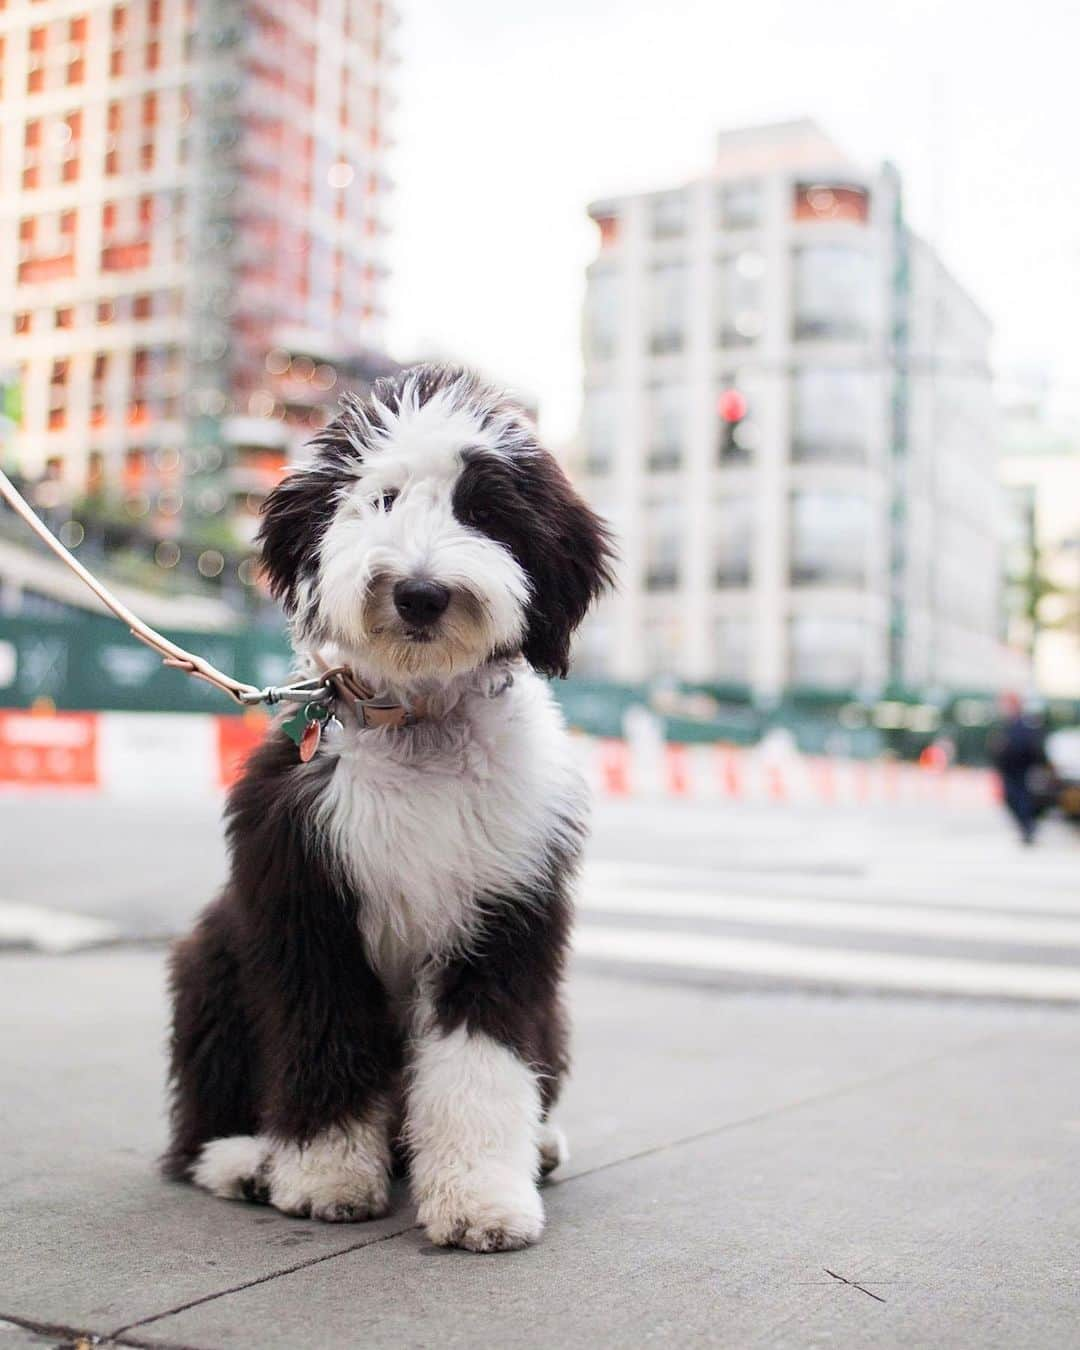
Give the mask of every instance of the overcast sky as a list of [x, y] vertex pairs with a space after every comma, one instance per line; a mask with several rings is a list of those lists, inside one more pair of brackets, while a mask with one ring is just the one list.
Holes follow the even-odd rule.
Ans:
[[999, 369], [1046, 363], [1060, 388], [1080, 388], [1076, 333], [1080, 317], [1080, 71], [1080, 6], [1041, 0], [1006, 6], [961, 0], [664, 0], [399, 0], [405, 16], [401, 30], [393, 243], [392, 340], [397, 356], [440, 354], [459, 358], [537, 395], [547, 436], [556, 444], [573, 434], [580, 397], [579, 323], [585, 266], [595, 251], [594, 228], [584, 214], [586, 202], [609, 193], [676, 184], [707, 169], [716, 130], [808, 114], [860, 162], [894, 159], [903, 174], [909, 219], [930, 237], [996, 323]]

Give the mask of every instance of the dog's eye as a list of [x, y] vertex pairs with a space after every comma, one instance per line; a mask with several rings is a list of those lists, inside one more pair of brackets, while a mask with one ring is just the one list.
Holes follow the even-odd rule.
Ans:
[[389, 512], [392, 508], [397, 499], [399, 494], [396, 490], [390, 490], [383, 493], [378, 500], [377, 505], [382, 512]]

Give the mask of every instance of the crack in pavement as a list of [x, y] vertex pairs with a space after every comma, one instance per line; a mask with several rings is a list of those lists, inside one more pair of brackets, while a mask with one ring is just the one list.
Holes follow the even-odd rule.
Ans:
[[823, 1268], [826, 1274], [830, 1275], [834, 1279], [844, 1284], [857, 1289], [872, 1298], [882, 1303], [886, 1303], [888, 1301], [881, 1296], [872, 1292], [857, 1281], [847, 1279], [828, 1268]]

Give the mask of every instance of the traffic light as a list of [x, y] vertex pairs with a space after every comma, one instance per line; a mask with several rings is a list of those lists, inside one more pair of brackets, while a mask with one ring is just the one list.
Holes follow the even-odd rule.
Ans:
[[717, 410], [720, 421], [720, 431], [719, 452], [721, 460], [746, 458], [746, 450], [739, 444], [738, 430], [747, 415], [748, 407], [746, 398], [737, 388], [729, 387], [720, 392], [717, 402]]

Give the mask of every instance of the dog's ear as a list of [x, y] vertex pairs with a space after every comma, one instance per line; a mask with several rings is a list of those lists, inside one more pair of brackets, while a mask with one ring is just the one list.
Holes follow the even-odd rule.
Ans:
[[262, 505], [262, 517], [256, 538], [261, 550], [263, 568], [273, 595], [281, 601], [287, 613], [292, 615], [296, 610], [298, 582], [314, 576], [318, 563], [318, 545], [334, 514], [341, 477], [329, 464], [316, 464], [291, 471], [268, 495]]
[[530, 507], [530, 530], [520, 539], [521, 557], [532, 586], [523, 656], [537, 671], [552, 676], [565, 677], [568, 672], [571, 639], [593, 601], [613, 582], [614, 547], [608, 527], [578, 494], [553, 456], [542, 450], [515, 462], [521, 492]]

